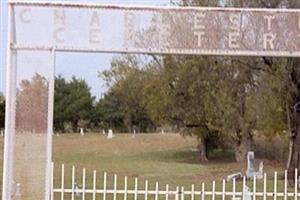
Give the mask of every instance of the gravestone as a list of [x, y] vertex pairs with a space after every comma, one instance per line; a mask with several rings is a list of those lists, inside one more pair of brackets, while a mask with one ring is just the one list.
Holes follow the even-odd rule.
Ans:
[[227, 176], [226, 180], [227, 182], [230, 181], [235, 180], [233, 179], [238, 180], [243, 178], [243, 177], [241, 173], [239, 172], [237, 173], [231, 174]]
[[112, 129], [109, 129], [107, 138], [110, 139], [112, 139], [114, 137]]
[[0, 131], [2, 138], [4, 135], [4, 130], [2, 128]]
[[245, 187], [243, 191], [243, 196], [241, 197], [237, 197], [231, 199], [233, 200], [251, 200], [252, 199], [251, 196], [251, 191], [250, 186], [249, 188], [246, 184]]
[[84, 136], [84, 132], [83, 128], [80, 128], [80, 133], [83, 137]]
[[246, 177], [249, 178], [253, 178], [255, 174], [254, 161], [254, 152], [248, 152], [247, 157], [247, 166]]
[[165, 133], [163, 129], [161, 131], [162, 136], [163, 135], [165, 134]]
[[251, 191], [250, 186], [249, 188], [246, 184], [244, 189], [243, 196], [243, 200], [251, 200]]
[[103, 136], [104, 135], [106, 134], [106, 133], [104, 129], [102, 131]]
[[254, 152], [248, 152], [247, 159], [247, 166], [246, 177], [252, 179], [255, 177], [257, 178], [255, 179], [263, 179], [263, 166], [264, 168], [263, 162], [260, 162], [259, 166], [259, 170], [257, 171], [255, 170], [254, 163], [255, 158], [254, 156]]
[[134, 128], [132, 137], [134, 138], [136, 134], [136, 130]]
[[259, 169], [257, 173], [256, 171], [256, 175], [255, 175], [257, 179], [263, 179], [263, 170], [264, 166], [263, 162], [260, 162], [259, 167]]

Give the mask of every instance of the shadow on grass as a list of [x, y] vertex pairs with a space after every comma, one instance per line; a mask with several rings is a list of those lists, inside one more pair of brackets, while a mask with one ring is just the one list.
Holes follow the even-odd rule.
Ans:
[[167, 151], [159, 151], [143, 153], [132, 155], [133, 157], [142, 158], [146, 160], [152, 160], [168, 162], [186, 163], [189, 164], [202, 164], [202, 165], [214, 163], [231, 163], [235, 162], [234, 154], [233, 151], [227, 150], [216, 150], [209, 155], [209, 160], [208, 162], [204, 162], [199, 159], [199, 152], [197, 151], [185, 150], [178, 151], [174, 150], [171, 150]]

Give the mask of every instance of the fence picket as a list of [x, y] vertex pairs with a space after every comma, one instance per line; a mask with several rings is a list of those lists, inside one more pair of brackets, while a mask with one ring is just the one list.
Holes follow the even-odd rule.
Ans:
[[82, 175], [82, 200], [85, 200], [85, 190], [86, 184], [85, 186], [86, 182], [86, 170], [87, 169], [83, 168]]
[[274, 175], [274, 194], [273, 199], [276, 200], [277, 198], [277, 173], [275, 170]]
[[266, 173], [264, 173], [264, 177], [262, 178], [264, 178], [263, 189], [263, 200], [266, 200], [267, 196], [267, 177]]
[[253, 196], [252, 200], [256, 200], [256, 188], [257, 190], [256, 185], [256, 176], [254, 176], [253, 179]]
[[156, 182], [155, 189], [155, 200], [158, 200], [159, 193], [158, 182]]
[[287, 170], [285, 170], [284, 175], [284, 200], [287, 200]]
[[138, 180], [139, 179], [135, 178], [135, 182], [134, 193], [134, 200], [137, 200], [138, 192]]
[[295, 182], [293, 183], [295, 183], [294, 192], [294, 200], [297, 200], [298, 197], [297, 196], [298, 191], [297, 193], [298, 185], [298, 170], [296, 167], [295, 172], [295, 177], [294, 178]]
[[201, 196], [201, 200], [205, 200], [205, 183], [202, 183]]
[[225, 194], [226, 190], [225, 192], [226, 187], [226, 183], [225, 179], [223, 179], [222, 184], [222, 200], [225, 200]]
[[71, 182], [72, 186], [71, 200], [74, 200], [75, 196], [74, 195], [75, 191], [74, 193], [75, 187], [75, 166], [72, 166], [72, 184]]
[[124, 183], [124, 200], [127, 200], [127, 194], [128, 192], [127, 183], [128, 179], [127, 181], [127, 176], [125, 176]]
[[54, 164], [52, 161], [51, 166], [51, 184], [50, 182], [51, 186], [50, 195], [50, 199], [53, 200], [54, 198]]
[[246, 178], [247, 177], [243, 176], [243, 181], [242, 192], [242, 196], [244, 200], [247, 194], [246, 191], [247, 193], [246, 188]]
[[144, 199], [147, 200], [148, 200], [148, 182], [146, 179], [145, 184], [145, 194]]
[[169, 198], [169, 185], [167, 183], [166, 188], [165, 200], [168, 200]]
[[194, 184], [192, 184], [191, 187], [191, 200], [194, 200], [195, 192]]
[[64, 200], [64, 164], [62, 164], [61, 169], [61, 200]]
[[175, 200], [179, 200], [179, 196], [180, 190], [179, 192], [179, 187], [177, 185], [176, 189]]
[[184, 200], [185, 199], [184, 192], [184, 187], [181, 187], [181, 200]]
[[212, 184], [212, 200], [215, 200], [215, 181], [213, 181]]
[[94, 170], [93, 173], [93, 200], [96, 200], [96, 181], [97, 177], [96, 170]]
[[103, 181], [104, 182], [103, 185], [103, 200], [106, 200], [107, 188], [107, 174], [108, 173], [104, 172], [104, 176]]
[[233, 182], [232, 195], [232, 199], [235, 200], [236, 200], [235, 195], [236, 197], [236, 180], [234, 177]]
[[117, 176], [115, 173], [114, 176], [113, 183], [114, 187], [113, 196], [113, 200], [116, 200], [117, 192]]

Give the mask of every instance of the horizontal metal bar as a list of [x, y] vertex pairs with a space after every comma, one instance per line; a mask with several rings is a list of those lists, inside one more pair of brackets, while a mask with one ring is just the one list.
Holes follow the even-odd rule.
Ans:
[[[97, 189], [96, 192], [98, 194], [104, 194], [102, 193], [110, 194], [114, 194], [116, 190], [110, 189], [105, 190], [101, 189]], [[272, 197], [276, 194], [278, 198], [279, 197], [284, 197], [285, 193], [281, 192], [275, 193], [273, 192], [267, 192], [266, 195], [268, 197]], [[156, 190], [147, 190], [149, 191], [142, 190], [138, 190], [138, 195], [142, 195], [146, 193], [152, 195], [156, 194]], [[170, 195], [174, 195], [179, 193], [175, 190], [166, 191], [164, 190], [160, 190], [159, 193], [161, 195], [169, 194]], [[117, 194], [125, 194], [123, 193], [131, 194], [135, 194], [136, 190], [117, 190]], [[231, 196], [235, 193], [235, 196], [243, 196], [243, 192], [225, 192], [226, 197], [227, 196]], [[81, 193], [84, 191], [81, 189], [74, 190], [70, 189], [63, 189], [64, 193], [69, 193], [76, 192]], [[191, 195], [189, 194], [193, 193], [196, 195], [200, 195], [203, 193], [200, 191], [187, 191], [187, 190], [183, 192], [186, 195]], [[257, 197], [263, 197], [265, 193], [261, 192], [256, 192], [255, 195]], [[55, 193], [62, 193], [62, 188], [53, 189], [54, 194]], [[92, 189], [84, 189], [85, 193], [89, 193], [90, 194], [94, 192], [94, 190]], [[286, 194], [289, 198], [294, 196], [294, 192], [288, 192]], [[224, 192], [213, 192], [217, 196], [222, 196]], [[212, 191], [205, 191], [204, 194], [207, 195], [212, 195], [213, 193]], [[251, 196], [253, 196], [253, 192], [251, 192], [247, 193]], [[300, 193], [296, 193], [298, 194], [296, 195], [300, 197]]]
[[195, 49], [154, 49], [148, 48], [150, 49], [133, 48], [123, 49], [119, 48], [113, 49], [115, 48], [92, 48], [88, 47], [66, 46], [46, 46], [38, 45], [34, 46], [24, 45], [14, 45], [11, 47], [13, 50], [34, 51], [50, 51], [54, 48], [56, 52], [80, 52], [103, 53], [120, 53], [141, 54], [145, 54], [178, 55], [218, 55], [223, 56], [221, 55], [228, 56], [260, 56], [283, 57], [300, 57], [300, 52], [278, 51], [260, 51], [238, 50], [217, 50]]
[[108, 9], [131, 10], [141, 10], [156, 11], [177, 10], [175, 11], [181, 10], [188, 11], [186, 10], [195, 11], [199, 11], [203, 10], [210, 11], [208, 10], [217, 11], [224, 11], [249, 12], [300, 12], [300, 10], [298, 9], [289, 9], [281, 8], [283, 9], [252, 8], [248, 8], [216, 7], [190, 7], [168, 6], [156, 6], [134, 5], [126, 5], [106, 4], [84, 3], [76, 3], [70, 2], [54, 1], [56, 2], [50, 1], [37, 1], [15, 0], [9, 0], [8, 3], [14, 5], [31, 6], [54, 7], [59, 7], [82, 8], [92, 8], [90, 9], [97, 8]]

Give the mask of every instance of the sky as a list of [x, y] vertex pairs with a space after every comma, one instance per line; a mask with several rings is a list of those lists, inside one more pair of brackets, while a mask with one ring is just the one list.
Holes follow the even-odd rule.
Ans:
[[[109, 69], [112, 58], [118, 56], [118, 54], [111, 54], [89, 53], [58, 53], [56, 57], [56, 66], [55, 71], [57, 76], [59, 74], [69, 80], [73, 76], [86, 80], [91, 89], [92, 94], [98, 98], [104, 93], [108, 90], [103, 80], [98, 77], [99, 72]], [[6, 57], [7, 35], [7, 0], [0, 0], [1, 4], [0, 5], [0, 57], [0, 92], [5, 92], [5, 75]], [[170, 4], [170, 0], [83, 0], [79, 1], [71, 0], [63, 0], [65, 1], [91, 3], [123, 4], [146, 5], [161, 5], [161, 6]], [[19, 70], [25, 70], [21, 66]]]

